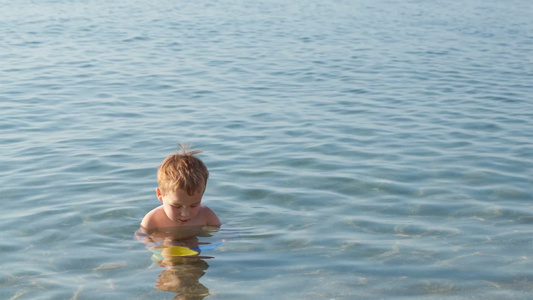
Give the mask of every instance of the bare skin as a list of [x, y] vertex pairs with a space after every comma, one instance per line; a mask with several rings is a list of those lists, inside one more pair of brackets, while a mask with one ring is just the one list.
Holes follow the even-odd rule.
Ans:
[[221, 222], [214, 212], [206, 206], [201, 205], [203, 195], [203, 191], [194, 193], [193, 195], [188, 195], [184, 190], [178, 190], [163, 194], [161, 190], [157, 187], [156, 194], [162, 205], [154, 209], [146, 214], [141, 223], [141, 227], [145, 232], [157, 228], [183, 226], [221, 226]]

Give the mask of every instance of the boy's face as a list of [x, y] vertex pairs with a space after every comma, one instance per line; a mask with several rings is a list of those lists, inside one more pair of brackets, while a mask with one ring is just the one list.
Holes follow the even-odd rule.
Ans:
[[185, 224], [190, 221], [194, 219], [197, 215], [200, 209], [201, 202], [203, 195], [203, 191], [194, 193], [192, 196], [187, 194], [184, 190], [177, 190], [168, 192], [164, 195], [158, 187], [156, 193], [159, 200], [162, 201], [165, 213], [169, 219], [177, 223], [181, 224]]

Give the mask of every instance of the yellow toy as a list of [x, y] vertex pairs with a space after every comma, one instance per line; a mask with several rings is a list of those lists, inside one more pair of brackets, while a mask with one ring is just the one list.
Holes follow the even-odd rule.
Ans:
[[191, 249], [187, 247], [177, 246], [165, 246], [161, 245], [148, 249], [155, 254], [152, 255], [152, 261], [159, 263], [163, 260], [168, 260], [172, 261], [175, 259], [179, 260], [179, 258], [184, 257], [193, 257], [198, 256], [199, 252]]

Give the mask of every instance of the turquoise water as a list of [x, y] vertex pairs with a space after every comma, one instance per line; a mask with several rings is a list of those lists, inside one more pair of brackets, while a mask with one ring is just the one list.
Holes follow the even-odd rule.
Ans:
[[166, 269], [152, 262], [152, 252], [133, 237], [143, 216], [155, 206], [156, 168], [166, 155], [178, 149], [177, 142], [191, 143], [212, 172], [204, 200], [216, 212], [225, 226], [200, 241], [221, 244], [195, 269], [200, 283], [211, 293], [208, 299], [531, 299], [533, 288], [533, 97], [533, 2], [526, 0], [494, 1], [398, 1], [342, 0], [204, 1], [0, 0], [0, 238], [0, 299], [174, 299], [178, 293], [155, 288]]

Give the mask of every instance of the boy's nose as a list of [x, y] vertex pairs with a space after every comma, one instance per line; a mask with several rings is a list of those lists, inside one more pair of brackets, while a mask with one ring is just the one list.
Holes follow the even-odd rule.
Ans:
[[190, 209], [184, 208], [186, 209], [182, 209], [181, 211], [181, 215], [184, 216], [189, 216], [190, 212]]

